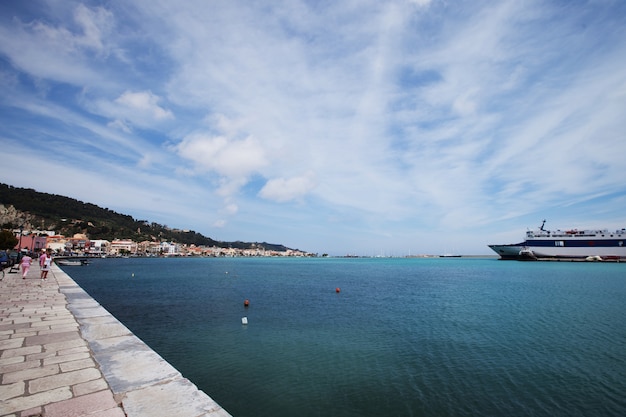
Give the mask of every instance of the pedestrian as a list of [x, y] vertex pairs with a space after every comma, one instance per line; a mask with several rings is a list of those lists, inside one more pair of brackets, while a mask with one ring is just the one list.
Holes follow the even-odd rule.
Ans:
[[38, 257], [40, 267], [43, 266], [43, 262], [46, 256], [46, 252], [44, 248], [41, 249], [41, 253], [39, 257], [39, 259]]
[[22, 258], [19, 265], [22, 271], [22, 278], [25, 279], [27, 274], [28, 274], [31, 264], [33, 260], [29, 255], [27, 252]]
[[47, 279], [48, 272], [50, 269], [51, 264], [52, 260], [51, 250], [49, 248], [45, 254], [44, 254], [39, 258], [41, 270], [41, 277], [42, 281], [46, 281]]

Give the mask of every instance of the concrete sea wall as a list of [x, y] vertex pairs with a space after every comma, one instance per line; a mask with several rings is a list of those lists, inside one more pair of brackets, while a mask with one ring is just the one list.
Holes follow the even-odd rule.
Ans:
[[67, 274], [54, 264], [45, 282], [39, 278], [39, 267], [35, 264], [23, 280], [21, 271], [7, 271], [0, 283], [0, 415], [10, 417], [29, 417], [33, 416], [62, 417], [70, 416], [125, 417], [230, 417], [230, 414], [136, 336], [88, 294]]
[[182, 416], [188, 417], [195, 416], [226, 417], [231, 416], [206, 394], [185, 378], [172, 366], [137, 337], [73, 281], [65, 272], [56, 266], [55, 274], [59, 283], [60, 291], [66, 296], [68, 307], [80, 325], [80, 329], [114, 394], [117, 401], [122, 403], [124, 410], [129, 417], [138, 416], [163, 417]]

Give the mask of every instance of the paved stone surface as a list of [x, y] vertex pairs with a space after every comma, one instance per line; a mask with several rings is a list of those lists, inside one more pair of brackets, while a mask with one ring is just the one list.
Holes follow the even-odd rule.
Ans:
[[53, 265], [46, 282], [39, 280], [40, 269], [34, 264], [26, 279], [22, 279], [21, 272], [9, 274], [6, 269], [4, 279], [0, 281], [0, 417], [230, 417], [228, 413], [138, 338], [94, 300], [57, 266]]

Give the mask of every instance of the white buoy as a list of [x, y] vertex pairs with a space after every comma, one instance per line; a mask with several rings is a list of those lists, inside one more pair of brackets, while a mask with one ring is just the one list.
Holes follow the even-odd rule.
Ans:
[[242, 319], [242, 323], [243, 325], [247, 325], [248, 324], [248, 320], [247, 317], [243, 317]]

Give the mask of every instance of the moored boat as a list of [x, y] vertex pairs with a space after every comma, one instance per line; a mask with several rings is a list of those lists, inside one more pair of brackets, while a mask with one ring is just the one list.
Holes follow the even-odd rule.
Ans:
[[80, 266], [87, 265], [89, 262], [85, 259], [69, 260], [71, 259], [60, 259], [55, 261], [57, 264], [63, 266]]
[[525, 247], [519, 252], [519, 256], [518, 260], [530, 261], [534, 261], [538, 260], [538, 259], [532, 250], [526, 247]]
[[545, 230], [545, 219], [538, 229], [526, 232], [526, 240], [517, 244], [487, 245], [503, 259], [513, 259], [518, 260], [523, 258], [528, 259], [530, 253], [536, 258], [576, 258], [585, 259], [589, 257], [598, 257], [602, 259], [620, 260], [626, 257], [626, 228], [610, 232], [606, 229], [600, 230], [585, 230], [571, 229], [564, 231], [559, 230], [553, 231]]

